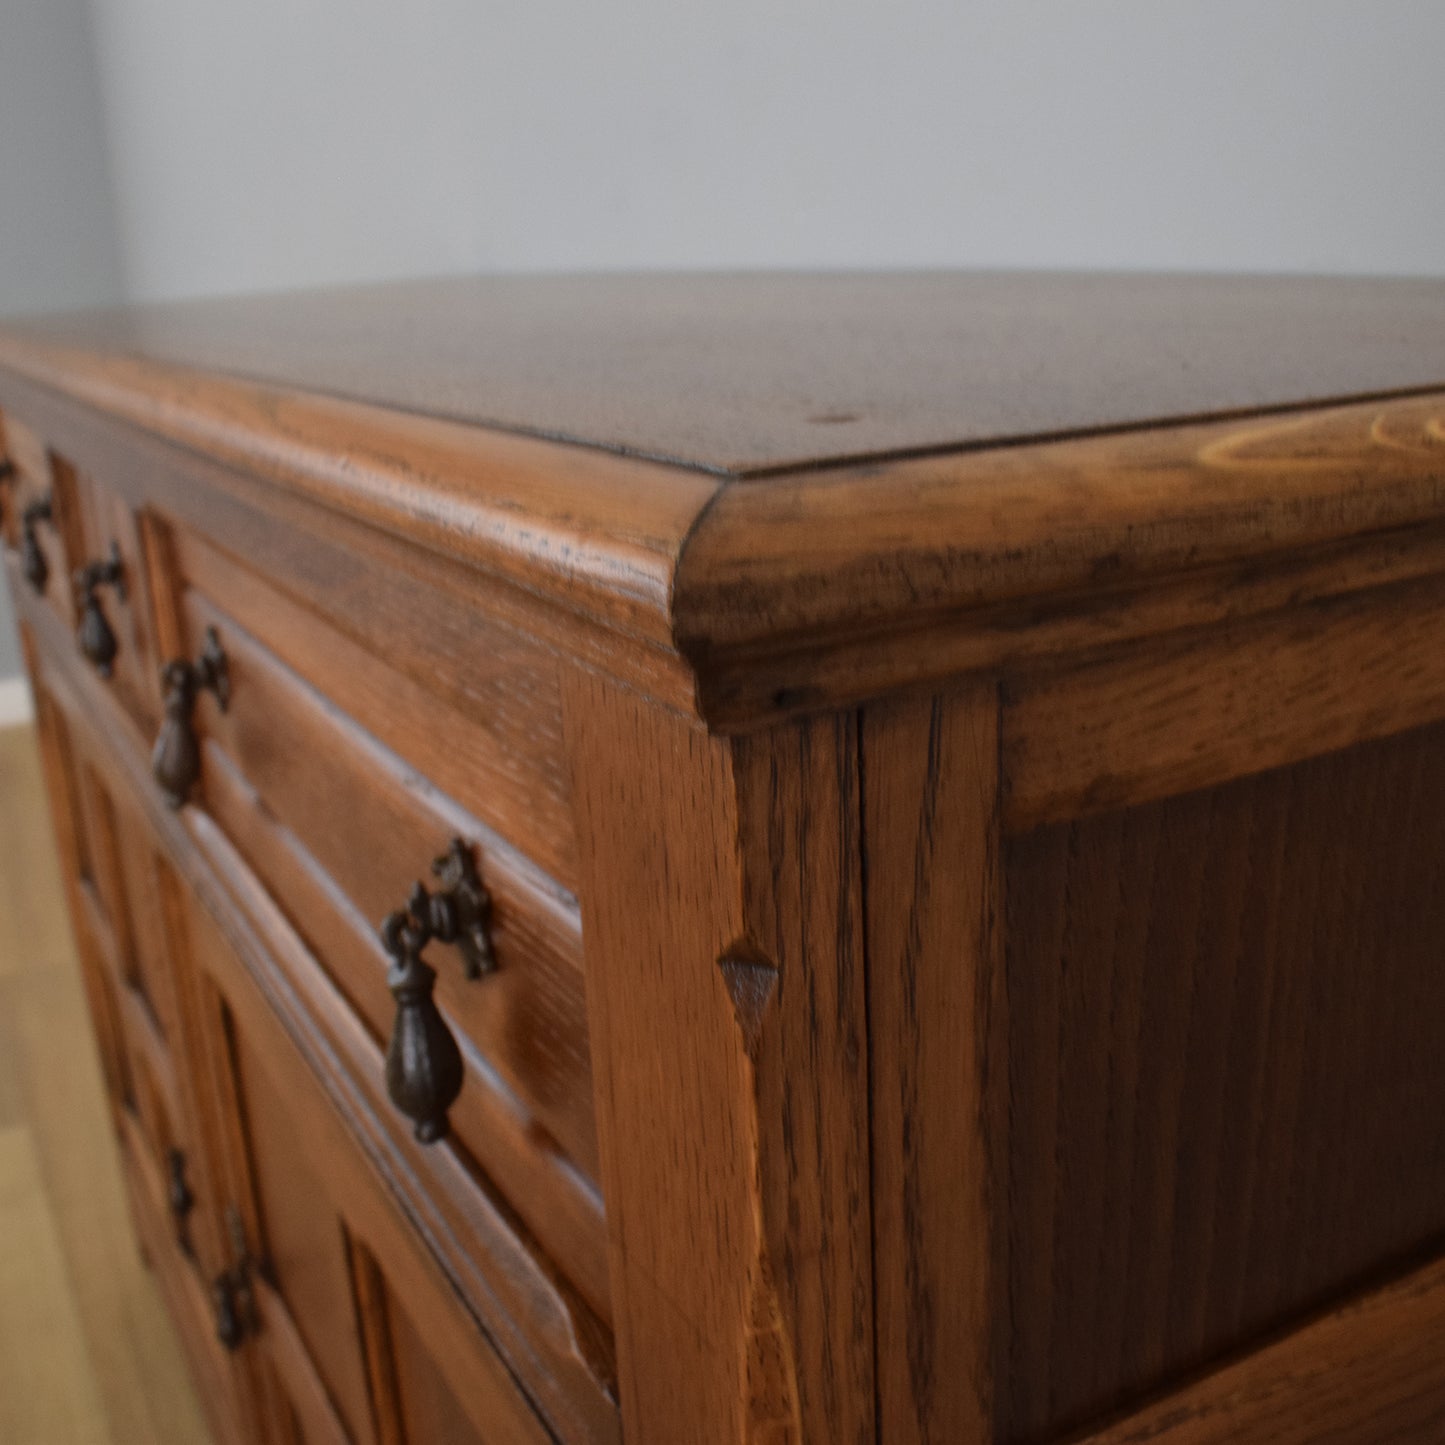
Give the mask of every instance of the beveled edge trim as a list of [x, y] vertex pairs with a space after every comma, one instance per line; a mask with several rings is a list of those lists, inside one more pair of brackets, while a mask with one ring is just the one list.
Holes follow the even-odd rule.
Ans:
[[721, 483], [692, 471], [332, 397], [145, 361], [19, 339], [0, 331], [0, 369], [182, 446], [236, 467], [454, 558], [480, 566], [615, 630], [670, 647], [674, 564], [697, 517]]
[[678, 656], [694, 680], [693, 710], [715, 731], [730, 732], [955, 676], [1289, 605], [1294, 584], [1333, 596], [1445, 568], [1438, 536], [1445, 525], [1445, 390], [1255, 412], [1251, 415], [818, 469], [747, 480], [190, 369], [0, 334], [0, 370], [509, 581], [632, 644]]
[[1302, 601], [1350, 594], [1445, 570], [1445, 391], [1411, 396], [816, 472], [725, 487], [703, 515], [678, 564], [673, 612], [678, 646], [695, 670], [701, 715], [722, 731], [901, 689], [925, 689], [950, 676], [1020, 667], [1138, 639], [1293, 608]]
[[1250, 557], [1270, 558], [1369, 534], [1445, 519], [1445, 390], [1427, 394], [965, 452], [732, 484], [709, 507], [678, 566], [676, 630], [684, 648], [719, 650], [837, 630], [895, 627], [902, 621], [1050, 598], [1108, 593]]
[[1233, 1445], [1242, 1441], [1268, 1441], [1272, 1445], [1308, 1445], [1320, 1439], [1372, 1441], [1433, 1439], [1445, 1412], [1445, 1259], [1438, 1258], [1387, 1285], [1362, 1294], [1287, 1335], [1160, 1398], [1112, 1424], [1067, 1437], [1075, 1445]]

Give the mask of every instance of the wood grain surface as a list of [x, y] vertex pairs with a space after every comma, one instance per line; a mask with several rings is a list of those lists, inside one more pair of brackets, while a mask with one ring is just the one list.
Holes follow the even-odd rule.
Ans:
[[[14, 366], [0, 391], [0, 405], [43, 426], [51, 441], [68, 447], [69, 427], [46, 408], [46, 393], [61, 392], [98, 415], [114, 418], [176, 444], [421, 543], [446, 557], [485, 567], [518, 586], [541, 593], [569, 609], [653, 642], [671, 639], [666, 613], [675, 558], [695, 518], [716, 489], [717, 480], [657, 465], [377, 408], [316, 394], [276, 389], [123, 359], [102, 359], [77, 351], [38, 350], [0, 339], [0, 368]], [[109, 471], [109, 450], [98, 458]]]
[[1080, 1441], [1075, 1445], [1142, 1445], [1162, 1439], [1172, 1445], [1315, 1445], [1422, 1445], [1445, 1438], [1445, 1388], [1439, 1364], [1445, 1341], [1445, 1264], [1435, 1262], [1322, 1318]]
[[1445, 399], [1438, 395], [1228, 420], [795, 474], [766, 483], [728, 485], [713, 505], [680, 561], [676, 613], [679, 640], [702, 657], [826, 634], [887, 629], [904, 619], [942, 623], [948, 614], [1029, 602], [1014, 619], [1020, 631], [1060, 610], [1123, 607], [1133, 590], [1167, 575], [1194, 574], [1247, 557], [1271, 559], [1340, 540], [1439, 521], [1444, 503]]
[[1438, 1100], [1445, 1095], [1445, 1063], [1435, 1027], [1445, 1005], [1445, 972], [1438, 966], [1445, 911], [1439, 860], [1445, 852], [1445, 729], [1440, 725], [1179, 797], [1042, 828], [1010, 841], [1006, 849], [1010, 1100], [1010, 1358], [1007, 1438], [1039, 1439], [1344, 1294], [1438, 1241], [1445, 1223], [1445, 1159], [1439, 1147]]
[[613, 1254], [613, 1285], [625, 1438], [636, 1445], [706, 1439], [861, 1445], [875, 1433], [868, 1165], [867, 1036], [859, 859], [857, 725], [848, 717], [792, 726], [733, 747], [601, 680], [579, 676], [564, 698], [579, 814], [589, 1013], [596, 1057], [600, 1144]]
[[1231, 626], [1197, 630], [1175, 639], [1081, 663], [1039, 667], [1005, 685], [1004, 751], [1008, 782], [1004, 821], [1011, 830], [1177, 794], [1420, 726], [1445, 715], [1445, 588], [1434, 578], [1361, 596], [1330, 599]]
[[888, 453], [969, 446], [1445, 384], [1445, 283], [1435, 280], [1008, 272], [776, 273], [464, 277], [66, 315], [9, 327], [13, 335], [341, 396], [380, 406], [741, 474]]
[[[220, 308], [212, 346], [146, 353], [144, 317], [0, 337], [6, 409], [74, 451], [95, 445], [58, 396], [362, 520], [506, 582], [586, 623], [552, 635], [668, 702], [730, 729], [903, 686], [933, 685], [983, 649], [998, 663], [1068, 641], [1089, 625], [1096, 640], [1180, 625], [1178, 588], [1194, 585], [1193, 616], [1214, 605], [1239, 616], [1267, 604], [1259, 564], [1347, 544], [1375, 555], [1391, 533], [1409, 543], [1395, 574], [1440, 569], [1423, 531], [1442, 521], [1440, 371], [1427, 318], [1444, 293], [1437, 283], [1063, 281], [1058, 278], [860, 278], [831, 294], [840, 312], [824, 320], [821, 288], [797, 285], [823, 338], [844, 324], [851, 293], [861, 298], [854, 343], [890, 363], [858, 371], [854, 402], [815, 415], [871, 417], [885, 428], [859, 450], [807, 449], [758, 478], [727, 461], [707, 476], [691, 466], [645, 462], [546, 437], [517, 435], [460, 406], [457, 421], [418, 414], [402, 390], [327, 388], [321, 356], [337, 337], [395, 324], [418, 347], [430, 335], [445, 358], [448, 330], [436, 303], [405, 290], [344, 322], [345, 300], [288, 304], [289, 326], [271, 309]], [[787, 389], [692, 389], [681, 399], [609, 357], [610, 415], [709, 417], [732, 438], [764, 434]], [[526, 286], [500, 308], [521, 331], [520, 297], [538, 309], [532, 334], [564, 344], [570, 296], [583, 334], [608, 318], [625, 334], [629, 317], [600, 282], [595, 305], [563, 281]], [[1170, 327], [1188, 322], [1196, 345], [1218, 328], [1209, 363], [1190, 353], [1191, 404], [1169, 409], [1152, 388], [1170, 373]], [[221, 362], [265, 316], [316, 373]], [[747, 336], [729, 362], [741, 377], [755, 348], [785, 356], [793, 343], [826, 370], [820, 341], [790, 343], [775, 323]], [[923, 399], [933, 376], [951, 400], [918, 404], [952, 420], [941, 440], [889, 391], [904, 375]], [[727, 352], [729, 287], [698, 283], [696, 318]], [[1076, 350], [1090, 361], [1042, 387], [1032, 357], [1042, 316], [1060, 364]], [[1092, 390], [1111, 365], [1139, 369], [1132, 407]], [[1340, 556], [1328, 570], [1334, 588], [1368, 586], [1372, 570]], [[899, 327], [918, 332], [915, 377], [886, 343]], [[1202, 383], [1210, 365], [1241, 390], [1226, 404]], [[1305, 357], [1299, 339], [1324, 341], [1334, 326], [1351, 344]], [[998, 362], [1013, 344], [1030, 385]], [[1214, 568], [1237, 570], [1222, 602]], [[525, 393], [527, 360], [521, 347], [513, 378]], [[895, 446], [883, 439], [890, 425], [913, 439]], [[853, 424], [808, 421], [807, 433]], [[969, 308], [989, 319], [975, 336]], [[113, 465], [115, 437], [96, 456]]]
[[880, 1437], [892, 1445], [935, 1445], [992, 1440], [1007, 1346], [1007, 1026], [1002, 953], [997, 687], [984, 683], [946, 695], [865, 709], [862, 733], [868, 951], [876, 1336]]
[[[21, 599], [36, 636], [48, 690], [65, 703], [66, 726], [104, 770], [107, 786], [141, 817], [144, 831], [184, 872], [189, 957], [199, 956], [225, 983], [225, 1004], [241, 1017], [268, 1069], [282, 1073], [290, 1113], [307, 1136], [324, 1143], [325, 1175], [334, 1205], [369, 1240], [391, 1274], [430, 1312], [433, 1349], [445, 1356], [448, 1378], [471, 1378], [472, 1408], [505, 1438], [539, 1442], [546, 1427], [561, 1441], [615, 1441], [617, 1422], [610, 1336], [460, 1150], [416, 1151], [408, 1129], [386, 1100], [382, 1052], [371, 1033], [318, 967], [306, 945], [221, 832], [199, 811], [180, 817], [164, 806], [148, 775], [145, 743], [115, 698], [96, 692], [85, 714], [75, 700], [93, 685], [46, 607]], [[194, 1078], [214, 1077], [213, 1061], [226, 1057], [225, 1028], [194, 1043]], [[549, 1423], [544, 1428], [517, 1390], [519, 1375]], [[218, 1110], [233, 1132], [242, 1113], [234, 1100]], [[209, 1318], [197, 1337], [215, 1338]]]
[[[225, 1445], [413, 1445], [426, 1432], [528, 1445], [1050, 1445], [1071, 1438], [1262, 1442], [1432, 1440], [1440, 1432], [1440, 1291], [1445, 897], [1445, 283], [920, 276], [462, 283], [11, 328], [0, 338], [0, 440], [17, 463], [0, 493], [85, 983], [136, 1224]], [[471, 983], [439, 945], [432, 1020], [455, 1035], [466, 1075], [446, 1139], [422, 1145], [389, 1096], [385, 1059], [397, 1004], [374, 928], [455, 832], [467, 838], [492, 896], [497, 976]], [[193, 657], [212, 627], [231, 656], [231, 706], [195, 708], [202, 776], [182, 809], [165, 807], [148, 768], [164, 657]], [[134, 590], [104, 602], [122, 651], [107, 682], [76, 651], [73, 570], [117, 542]], [[50, 490], [42, 594], [23, 581], [15, 507]]]

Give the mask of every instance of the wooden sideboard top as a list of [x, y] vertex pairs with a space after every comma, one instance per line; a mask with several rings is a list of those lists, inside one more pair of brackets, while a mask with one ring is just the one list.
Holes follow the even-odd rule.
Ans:
[[937, 636], [947, 635], [952, 669], [1103, 640], [1121, 627], [1157, 631], [1281, 604], [1282, 595], [1331, 595], [1438, 568], [1445, 546], [1425, 547], [1445, 521], [1445, 281], [1041, 273], [760, 274], [461, 279], [158, 306], [12, 322], [0, 329], [0, 369], [474, 563], [609, 629], [686, 661], [705, 715], [720, 722], [934, 674]]
[[38, 338], [284, 386], [740, 476], [869, 458], [996, 444], [1445, 386], [1445, 281], [1059, 273], [917, 273], [475, 277], [158, 305], [53, 318], [19, 328]]

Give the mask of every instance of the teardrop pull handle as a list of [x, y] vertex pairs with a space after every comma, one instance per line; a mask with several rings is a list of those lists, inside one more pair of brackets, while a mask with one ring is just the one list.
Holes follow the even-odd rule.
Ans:
[[416, 1140], [427, 1145], [445, 1137], [449, 1128], [448, 1111], [460, 1093], [465, 1076], [460, 1048], [433, 1000], [437, 972], [422, 958], [422, 951], [432, 939], [456, 944], [462, 953], [465, 976], [475, 979], [495, 971], [496, 964], [488, 929], [492, 898], [480, 879], [470, 848], [458, 837], [432, 865], [432, 874], [442, 886], [434, 893], [419, 882], [413, 886], [405, 907], [389, 914], [380, 927], [381, 942], [393, 961], [387, 977], [397, 1008], [386, 1059], [386, 1087], [392, 1103], [413, 1122]]
[[36, 528], [41, 521], [50, 522], [53, 518], [53, 507], [51, 494], [46, 495], [27, 504], [22, 513], [22, 534], [21, 543], [23, 575], [36, 593], [43, 593], [49, 577], [49, 568], [44, 552], [39, 545]]
[[177, 1146], [167, 1150], [166, 1163], [166, 1197], [180, 1247], [188, 1253], [192, 1252], [189, 1230], [189, 1218], [195, 1205], [195, 1197], [187, 1179], [187, 1157], [185, 1151]]
[[212, 1299], [217, 1339], [228, 1352], [235, 1352], [244, 1341], [245, 1333], [235, 1281], [230, 1271], [223, 1271], [212, 1281]]
[[126, 589], [124, 569], [118, 545], [113, 540], [108, 557], [89, 562], [75, 572], [74, 579], [81, 616], [77, 629], [77, 640], [81, 650], [102, 678], [110, 678], [118, 648], [117, 639], [100, 605], [98, 591], [101, 586], [113, 586], [119, 600], [126, 601]]
[[228, 708], [230, 689], [228, 660], [214, 628], [208, 628], [203, 651], [195, 663], [174, 658], [162, 668], [165, 714], [152, 751], [152, 773], [171, 808], [183, 806], [200, 772], [200, 746], [194, 730], [193, 714], [197, 698], [203, 690], [213, 693], [222, 712]]
[[460, 1093], [465, 1073], [459, 1047], [432, 999], [437, 973], [421, 958], [421, 950], [429, 940], [431, 931], [411, 918], [405, 910], [390, 913], [381, 926], [381, 940], [393, 960], [387, 981], [397, 1006], [385, 1067], [386, 1087], [392, 1103], [414, 1123], [415, 1139], [426, 1145], [444, 1138], [449, 1130], [448, 1110]]
[[213, 1278], [211, 1288], [217, 1338], [228, 1351], [234, 1352], [257, 1327], [257, 1314], [252, 1282], [254, 1262], [246, 1242], [244, 1226], [235, 1205], [227, 1205], [226, 1218], [230, 1239], [231, 1265]]

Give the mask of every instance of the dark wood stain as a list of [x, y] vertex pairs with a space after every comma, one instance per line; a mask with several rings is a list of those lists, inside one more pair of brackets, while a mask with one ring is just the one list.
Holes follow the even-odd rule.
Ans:
[[1439, 1121], [1445, 1074], [1438, 1024], [1444, 1010], [1445, 728], [1437, 726], [1203, 791], [1034, 831], [1009, 843], [1006, 862], [1011, 1114], [1010, 1179], [1012, 1343], [1007, 1380], [1009, 1439], [1039, 1439], [1328, 1301], [1437, 1239], [1445, 1216], [1445, 1155]]

